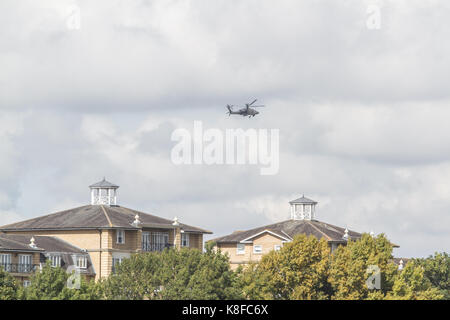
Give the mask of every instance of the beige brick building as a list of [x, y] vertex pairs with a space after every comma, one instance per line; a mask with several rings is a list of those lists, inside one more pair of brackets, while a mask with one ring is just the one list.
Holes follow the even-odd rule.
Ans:
[[44, 236], [57, 238], [79, 248], [88, 254], [96, 279], [108, 276], [114, 271], [114, 266], [120, 263], [123, 259], [129, 258], [132, 254], [153, 251], [160, 251], [165, 248], [174, 247], [179, 248], [183, 247], [203, 249], [203, 235], [211, 232], [200, 228], [180, 223], [177, 218], [170, 220], [117, 205], [117, 191], [119, 187], [103, 179], [101, 182], [91, 185], [91, 204], [0, 227], [0, 235], [24, 235], [29, 239], [33, 236]]
[[209, 241], [216, 243], [216, 248], [229, 255], [231, 266], [234, 270], [240, 265], [245, 265], [251, 262], [257, 262], [261, 259], [263, 255], [273, 250], [279, 250], [286, 243], [292, 241], [295, 236], [299, 234], [312, 235], [320, 239], [325, 238], [329, 245], [331, 253], [340, 245], [345, 245], [349, 239], [354, 240], [361, 238], [360, 233], [319, 221], [315, 219], [316, 209], [317, 202], [303, 196], [290, 202], [291, 216], [289, 220], [284, 221], [243, 231], [237, 231], [231, 234], [218, 238]]
[[[49, 260], [52, 266], [57, 267], [61, 267], [69, 272], [76, 269], [82, 275], [88, 278], [94, 278], [95, 274], [93, 266], [88, 253], [81, 249], [55, 237], [45, 236], [34, 236], [14, 234], [0, 234], [0, 267], [4, 270], [8, 272], [24, 285], [28, 285], [31, 274], [40, 268]], [[73, 266], [72, 270], [69, 266]]]

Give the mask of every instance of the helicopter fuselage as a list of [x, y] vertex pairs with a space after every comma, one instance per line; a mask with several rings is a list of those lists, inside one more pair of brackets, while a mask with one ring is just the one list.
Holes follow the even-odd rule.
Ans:
[[239, 110], [231, 112], [231, 114], [236, 114], [244, 116], [254, 116], [260, 113], [254, 109], [250, 108], [243, 108]]
[[254, 101], [248, 104], [245, 104], [245, 107], [240, 109], [236, 111], [233, 111], [233, 106], [231, 105], [227, 105], [228, 113], [230, 115], [234, 114], [237, 115], [252, 117], [256, 116], [260, 112], [253, 108], [257, 107], [265, 107], [263, 106], [255, 106], [251, 107], [253, 103], [254, 103], [258, 100], [255, 99]]

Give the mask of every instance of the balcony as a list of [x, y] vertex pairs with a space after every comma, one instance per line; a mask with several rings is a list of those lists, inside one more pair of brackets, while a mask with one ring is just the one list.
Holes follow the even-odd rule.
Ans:
[[142, 245], [142, 251], [146, 252], [163, 251], [164, 249], [173, 247], [173, 244], [167, 243], [147, 243], [143, 242]]
[[7, 264], [1, 263], [0, 266], [3, 270], [12, 273], [30, 273], [35, 271], [37, 266], [38, 265], [26, 264]]

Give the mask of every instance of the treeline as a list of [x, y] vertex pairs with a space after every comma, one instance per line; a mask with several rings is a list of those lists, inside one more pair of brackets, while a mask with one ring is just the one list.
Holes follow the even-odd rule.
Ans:
[[49, 263], [31, 277], [31, 285], [25, 288], [19, 285], [9, 273], [0, 270], [0, 299], [28, 299], [32, 300], [49, 299], [185, 299], [189, 300], [204, 299], [210, 300], [243, 299], [433, 299], [450, 299], [449, 279], [450, 259], [447, 253], [438, 253], [425, 259], [411, 259], [401, 271], [393, 262], [391, 243], [382, 235], [375, 237], [365, 234], [361, 240], [349, 242], [347, 246], [341, 246], [331, 255], [326, 240], [318, 240], [314, 237], [298, 236], [279, 251], [273, 251], [263, 257], [259, 264], [253, 264], [235, 271], [230, 269], [228, 256], [213, 250], [211, 243], [207, 246], [205, 254], [199, 251], [186, 249], [141, 254], [137, 254], [125, 260], [116, 269], [116, 274], [97, 282], [81, 279], [74, 290], [67, 286], [68, 279], [76, 278], [59, 268], [52, 268]]

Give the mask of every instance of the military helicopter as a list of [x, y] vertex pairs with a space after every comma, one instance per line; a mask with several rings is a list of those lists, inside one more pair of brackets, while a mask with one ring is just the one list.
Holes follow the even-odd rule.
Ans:
[[260, 113], [254, 109], [252, 108], [265, 107], [264, 105], [255, 106], [253, 105], [257, 100], [256, 98], [253, 102], [245, 104], [245, 107], [242, 108], [236, 111], [233, 111], [233, 105], [227, 105], [227, 109], [229, 110], [227, 114], [230, 116], [233, 114], [251, 117], [253, 117]]

